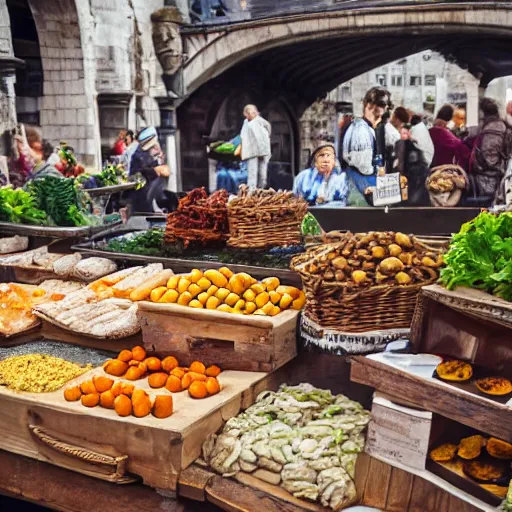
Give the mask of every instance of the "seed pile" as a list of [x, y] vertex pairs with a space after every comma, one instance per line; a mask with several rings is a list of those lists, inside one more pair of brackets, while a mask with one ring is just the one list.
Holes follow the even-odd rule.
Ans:
[[92, 369], [92, 365], [81, 366], [63, 359], [43, 354], [28, 354], [26, 355], [10, 357], [0, 362], [0, 385], [6, 386], [11, 390], [27, 392], [42, 393], [55, 391], [71, 380]]

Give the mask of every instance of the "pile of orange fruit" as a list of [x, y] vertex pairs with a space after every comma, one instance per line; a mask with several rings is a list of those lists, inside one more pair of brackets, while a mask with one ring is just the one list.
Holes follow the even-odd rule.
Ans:
[[79, 385], [67, 388], [64, 392], [64, 397], [68, 402], [81, 400], [82, 405], [86, 407], [93, 407], [100, 406], [107, 409], [114, 409], [119, 416], [124, 417], [132, 415], [139, 418], [145, 417], [151, 413], [157, 418], [163, 419], [173, 415], [173, 398], [169, 395], [157, 395], [153, 402], [150, 397], [144, 390], [135, 388], [134, 384], [124, 383], [120, 381], [114, 382], [114, 380], [104, 376], [95, 376], [92, 380], [84, 381]]
[[130, 350], [122, 350], [116, 358], [104, 362], [103, 369], [107, 374], [129, 380], [138, 380], [147, 376], [150, 387], [155, 389], [164, 388], [173, 393], [178, 393], [187, 389], [190, 396], [197, 399], [202, 399], [219, 393], [221, 389], [217, 378], [221, 371], [219, 367], [214, 365], [207, 367], [202, 363], [198, 361], [193, 362], [189, 367], [181, 367], [175, 357], [169, 356], [162, 359], [153, 356], [148, 357], [144, 348], [138, 346]]

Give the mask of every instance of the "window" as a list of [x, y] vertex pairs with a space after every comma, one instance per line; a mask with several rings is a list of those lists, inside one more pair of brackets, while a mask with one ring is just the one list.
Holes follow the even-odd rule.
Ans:
[[410, 86], [421, 86], [421, 77], [419, 76], [410, 76]]
[[436, 76], [434, 75], [425, 75], [425, 82], [424, 82], [426, 86], [435, 86], [436, 84]]
[[381, 86], [385, 87], [386, 85], [386, 75], [384, 74], [377, 74], [376, 77], [376, 81], [379, 86]]
[[399, 75], [395, 76], [392, 76], [391, 79], [391, 85], [396, 87], [400, 87], [403, 86], [403, 77]]

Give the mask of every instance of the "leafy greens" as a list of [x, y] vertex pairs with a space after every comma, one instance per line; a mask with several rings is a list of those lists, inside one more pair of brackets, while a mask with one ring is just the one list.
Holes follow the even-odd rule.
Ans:
[[463, 225], [459, 233], [454, 236], [448, 252], [444, 257], [446, 267], [442, 269], [440, 281], [450, 290], [458, 286], [464, 286], [480, 289], [493, 294], [506, 300], [512, 301], [512, 213], [503, 213], [499, 216], [484, 212], [473, 220]]

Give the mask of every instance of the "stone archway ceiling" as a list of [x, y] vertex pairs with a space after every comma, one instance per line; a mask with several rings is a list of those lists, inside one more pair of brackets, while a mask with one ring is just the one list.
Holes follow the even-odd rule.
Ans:
[[426, 36], [394, 36], [385, 34], [370, 37], [336, 38], [313, 40], [272, 48], [261, 53], [239, 65], [243, 69], [261, 70], [265, 76], [265, 83], [272, 88], [292, 93], [308, 104], [323, 96], [340, 84], [377, 67], [427, 49], [441, 53], [446, 59], [457, 64], [479, 78], [484, 86], [493, 79], [501, 76], [512, 75], [512, 54], [510, 50], [512, 39], [504, 37], [484, 37], [477, 34], [451, 34], [448, 27], [445, 33]]

